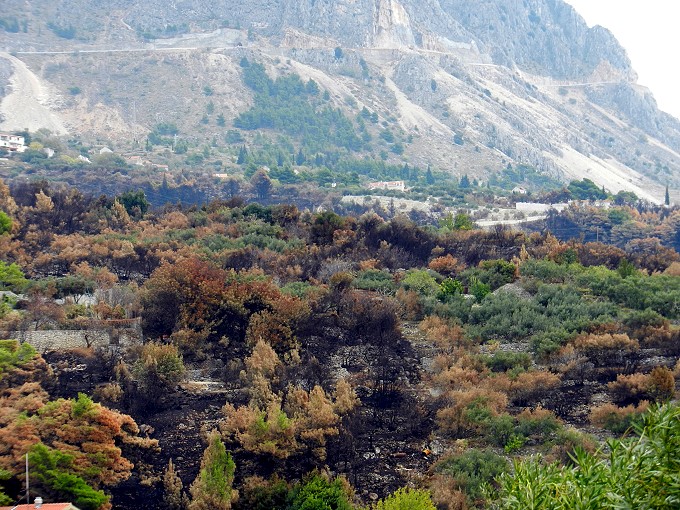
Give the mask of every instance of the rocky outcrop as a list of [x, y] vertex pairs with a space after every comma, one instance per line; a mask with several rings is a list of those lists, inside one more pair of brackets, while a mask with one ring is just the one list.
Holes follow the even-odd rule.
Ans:
[[586, 92], [589, 100], [609, 110], [617, 111], [633, 125], [641, 129], [651, 136], [658, 138], [672, 147], [680, 147], [680, 121], [669, 115], [659, 111], [655, 99], [648, 89], [622, 81], [616, 84], [587, 88]]
[[[80, 109], [64, 107], [70, 126], [111, 136], [114, 132], [93, 104], [119, 114], [121, 133], [130, 125], [149, 127], [162, 120], [176, 122], [182, 131], [194, 132], [208, 101], [201, 92], [207, 82], [216, 94], [212, 100], [229, 122], [251, 105], [252, 95], [241, 81], [240, 62], [243, 57], [265, 63], [273, 75], [297, 73], [305, 80], [314, 79], [329, 95], [331, 102], [353, 119], [364, 106], [380, 118], [379, 126], [397, 129], [407, 143], [402, 158], [387, 154], [391, 161], [441, 168], [454, 173], [466, 172], [481, 179], [511, 164], [526, 164], [563, 179], [588, 177], [611, 190], [626, 189], [652, 201], [662, 197], [665, 183], [680, 186], [680, 122], [659, 111], [650, 92], [636, 85], [636, 77], [625, 51], [609, 31], [601, 27], [589, 28], [581, 16], [563, 0], [145, 0], [32, 0], [29, 32], [10, 35], [0, 30], [0, 50], [63, 50], [65, 55], [20, 56], [39, 77], [64, 92], [78, 83]], [[75, 28], [75, 39], [65, 41], [46, 29], [40, 34], [30, 28], [47, 24]], [[6, 15], [14, 15], [19, 2], [11, 2]], [[125, 87], [111, 87], [112, 77]], [[124, 50], [91, 52], [91, 48]], [[134, 48], [135, 58], [124, 52]], [[217, 129], [209, 134], [222, 137]]]
[[609, 31], [601, 27], [589, 28], [583, 19], [572, 7], [561, 0], [440, 0], [448, 15], [456, 18], [472, 35], [484, 50], [490, 53], [496, 63], [508, 66], [516, 65], [525, 71], [562, 79], [570, 79], [589, 76], [603, 60], [608, 62], [626, 78], [633, 76], [629, 60], [624, 50]]
[[120, 30], [125, 28], [160, 37], [178, 32], [233, 27], [251, 30], [253, 34], [282, 40], [287, 29], [294, 29], [348, 47], [408, 48], [413, 47], [442, 51], [464, 47], [490, 55], [495, 63], [561, 79], [585, 78], [606, 61], [622, 79], [633, 79], [634, 75], [625, 51], [609, 31], [601, 27], [589, 28], [581, 16], [563, 0], [247, 0], [149, 0], [142, 2], [131, 0], [39, 0], [32, 2], [33, 10], [57, 26], [75, 26], [77, 36], [91, 40], [113, 32], [107, 26]]

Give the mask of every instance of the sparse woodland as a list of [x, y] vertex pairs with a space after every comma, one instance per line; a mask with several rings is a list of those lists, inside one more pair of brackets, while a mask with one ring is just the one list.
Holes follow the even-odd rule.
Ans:
[[[650, 235], [617, 247], [597, 242], [563, 242], [550, 234], [528, 234], [499, 227], [489, 232], [452, 226], [420, 227], [402, 215], [386, 220], [371, 212], [356, 216], [304, 212], [291, 205], [264, 206], [234, 198], [201, 206], [148, 209], [143, 193], [93, 199], [76, 190], [38, 182], [0, 188], [0, 339], [0, 494], [6, 504], [21, 497], [24, 456], [30, 459], [33, 493], [71, 501], [84, 510], [127, 508], [144, 500], [143, 508], [264, 510], [330, 509], [335, 510], [576, 508], [574, 486], [583, 489], [582, 508], [677, 508], [680, 502], [677, 480], [680, 412], [674, 403], [680, 370], [680, 256], [653, 235], [679, 214], [672, 210], [664, 218], [628, 211]], [[144, 342], [127, 348], [36, 351], [17, 334], [26, 331], [108, 329], [114, 337], [121, 323], [141, 326]]]

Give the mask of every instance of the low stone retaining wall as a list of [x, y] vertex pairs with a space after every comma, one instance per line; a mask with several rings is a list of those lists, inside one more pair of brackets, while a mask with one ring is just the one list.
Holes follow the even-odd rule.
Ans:
[[26, 342], [30, 344], [39, 352], [44, 352], [58, 350], [65, 350], [90, 347], [96, 349], [111, 350], [124, 349], [142, 343], [142, 337], [140, 332], [130, 329], [121, 331], [101, 330], [57, 330], [35, 331], [15, 331], [4, 334], [0, 333], [0, 337], [17, 340], [22, 343]]

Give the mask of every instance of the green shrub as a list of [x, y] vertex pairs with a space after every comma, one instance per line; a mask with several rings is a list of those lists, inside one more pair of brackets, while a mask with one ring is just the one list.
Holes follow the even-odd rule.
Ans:
[[423, 295], [427, 295], [436, 294], [439, 290], [439, 286], [433, 276], [427, 270], [414, 270], [408, 271], [402, 282], [402, 287], [406, 290], [411, 290]]
[[305, 298], [308, 292], [313, 288], [308, 282], [297, 281], [286, 284], [281, 288], [281, 292], [288, 295], [295, 297], [301, 298]]
[[18, 265], [14, 263], [8, 264], [0, 260], [0, 290], [8, 290], [19, 293], [23, 291], [29, 283]]
[[375, 504], [371, 510], [436, 510], [428, 491], [420, 489], [401, 488], [391, 495]]
[[506, 454], [514, 453], [522, 448], [526, 441], [526, 437], [520, 434], [513, 434], [504, 446], [504, 450]]
[[502, 457], [489, 450], [470, 449], [460, 455], [445, 458], [435, 466], [435, 471], [453, 478], [458, 487], [466, 493], [471, 499], [476, 500], [483, 496], [483, 486], [491, 482], [508, 469], [508, 462]]
[[487, 295], [491, 293], [491, 287], [487, 284], [473, 278], [470, 284], [469, 289], [469, 293], [475, 296], [476, 302], [481, 302]]
[[442, 281], [439, 287], [438, 296], [440, 300], [444, 301], [451, 296], [463, 294], [464, 290], [462, 284], [458, 281], [451, 278], [447, 278]]
[[495, 372], [504, 372], [518, 368], [526, 370], [531, 366], [532, 361], [531, 357], [528, 353], [518, 352], [499, 351], [492, 356], [483, 356], [482, 359], [489, 369]]
[[325, 510], [352, 510], [352, 506], [349, 501], [348, 485], [338, 478], [332, 481], [318, 474], [314, 474], [309, 476], [301, 483], [295, 486], [290, 493], [287, 510], [312, 510], [316, 509]]
[[386, 293], [393, 293], [396, 287], [392, 275], [388, 272], [375, 269], [369, 269], [359, 273], [352, 283], [355, 288]]
[[491, 507], [498, 510], [551, 509], [603, 509], [607, 508], [656, 509], [676, 509], [680, 503], [680, 485], [677, 478], [680, 471], [680, 458], [677, 454], [680, 449], [680, 407], [670, 404], [656, 408], [645, 414], [639, 422], [632, 425], [636, 436], [608, 441], [607, 450], [602, 449], [592, 455], [579, 447], [572, 456], [572, 466], [561, 466], [555, 463], [546, 465], [535, 459], [516, 462], [513, 474], [504, 474], [499, 477], [500, 488], [497, 495], [487, 491], [487, 495], [494, 501]]

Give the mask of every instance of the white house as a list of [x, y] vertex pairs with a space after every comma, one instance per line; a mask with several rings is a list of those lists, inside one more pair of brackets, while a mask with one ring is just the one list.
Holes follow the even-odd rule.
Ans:
[[24, 137], [7, 133], [0, 133], [0, 148], [4, 148], [12, 152], [23, 152], [26, 150], [25, 141]]
[[378, 182], [368, 183], [368, 188], [371, 190], [377, 189], [405, 191], [406, 187], [404, 181], [382, 181]]

